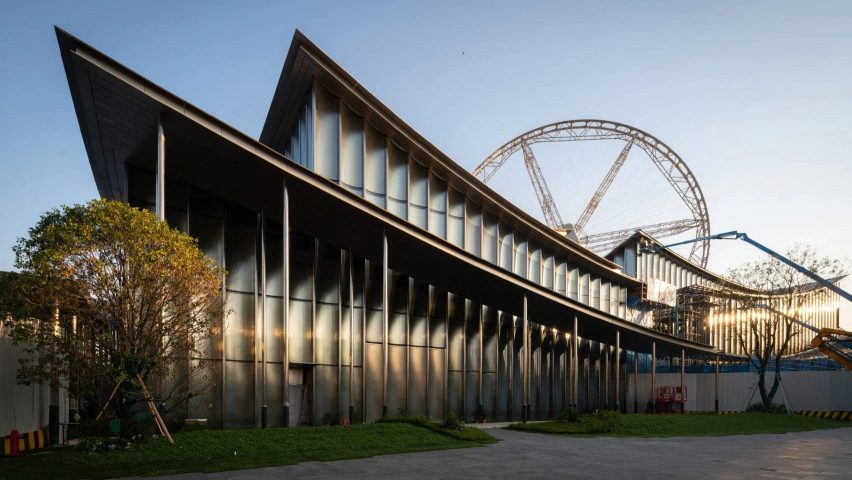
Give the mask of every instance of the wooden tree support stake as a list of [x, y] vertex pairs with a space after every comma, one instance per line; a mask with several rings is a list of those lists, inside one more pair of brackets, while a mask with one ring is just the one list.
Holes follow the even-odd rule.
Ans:
[[108, 407], [111, 401], [119, 388], [120, 384], [118, 382], [112, 391], [106, 402], [100, 410], [95, 419], [95, 421], [98, 421], [102, 416]]
[[167, 438], [170, 444], [174, 445], [174, 441], [168, 430], [164, 421], [160, 415], [154, 403], [153, 398], [143, 380], [140, 374], [137, 374], [137, 378], [145, 396], [146, 400], [161, 434]]

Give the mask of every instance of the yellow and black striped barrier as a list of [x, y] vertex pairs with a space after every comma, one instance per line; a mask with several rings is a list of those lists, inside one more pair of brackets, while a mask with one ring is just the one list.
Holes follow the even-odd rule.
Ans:
[[[44, 431], [40, 430], [25, 433], [21, 435], [18, 441], [18, 450], [20, 454], [28, 450], [33, 450], [43, 448], [45, 445], [45, 436]], [[11, 440], [8, 436], [3, 437], [3, 455], [8, 457], [11, 453], [12, 446], [11, 444]]]
[[847, 420], [852, 421], [852, 412], [848, 411], [800, 411], [799, 414], [805, 416], [819, 418], [841, 420]]
[[721, 415], [730, 414], [736, 414], [743, 413], [743, 411], [731, 410], [726, 411], [720, 410], [719, 412], [709, 411], [692, 411], [686, 412], [686, 414], [701, 415], [712, 415], [717, 414]]

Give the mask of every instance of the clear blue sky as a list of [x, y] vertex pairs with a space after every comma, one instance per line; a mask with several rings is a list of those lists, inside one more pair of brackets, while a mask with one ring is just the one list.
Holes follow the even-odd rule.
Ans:
[[[736, 229], [781, 250], [795, 243], [808, 243], [835, 257], [852, 257], [852, 129], [848, 120], [852, 105], [852, 3], [848, 2], [581, 2], [177, 2], [4, 2], [0, 8], [0, 232], [0, 271], [13, 268], [12, 245], [45, 210], [60, 204], [86, 201], [97, 195], [81, 139], [52, 27], [60, 26], [180, 96], [251, 135], [258, 136], [293, 30], [301, 29], [387, 105], [461, 165], [470, 168], [511, 137], [541, 124], [575, 118], [603, 118], [631, 124], [658, 136], [680, 153], [693, 170], [706, 195], [714, 232]], [[715, 242], [710, 267], [720, 272], [757, 254], [743, 243]], [[581, 206], [589, 195], [575, 195], [564, 181], [551, 184], [558, 201]], [[542, 166], [558, 180], [572, 175], [573, 170], [551, 162]], [[606, 162], [582, 185], [591, 192], [607, 167]]]

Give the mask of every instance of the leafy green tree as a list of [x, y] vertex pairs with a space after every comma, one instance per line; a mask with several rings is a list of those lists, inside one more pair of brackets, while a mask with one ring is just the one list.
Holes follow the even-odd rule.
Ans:
[[[758, 375], [757, 387], [765, 410], [771, 409], [772, 402], [781, 384], [781, 372], [785, 357], [791, 353], [791, 343], [801, 329], [795, 321], [806, 321], [802, 308], [811, 293], [822, 288], [810, 278], [772, 257], [767, 256], [755, 261], [746, 263], [728, 271], [728, 277], [733, 281], [761, 292], [764, 295], [732, 295], [747, 313], [746, 318], [737, 321], [734, 325], [734, 333], [741, 350], [747, 354]], [[797, 245], [783, 253], [787, 258], [826, 279], [838, 278], [843, 275], [845, 264], [839, 260], [819, 255], [815, 248]], [[771, 374], [772, 381], [768, 387], [765, 378]], [[805, 334], [813, 333], [806, 329]]]
[[[204, 377], [205, 364], [196, 360], [209, 345], [213, 333], [224, 313], [221, 289], [225, 272], [198, 248], [196, 240], [158, 220], [154, 214], [120, 202], [96, 200], [84, 205], [65, 206], [45, 213], [25, 238], [20, 238], [14, 248], [18, 273], [8, 300], [13, 340], [27, 347], [35, 360], [21, 360], [18, 371], [19, 382], [56, 382], [61, 379], [73, 397], [89, 400], [90, 412], [105, 408], [122, 419], [134, 412], [133, 405], [142, 400], [138, 376], [173, 406], [183, 404], [198, 392], [199, 382], [193, 381], [193, 390], [188, 389], [191, 377]], [[115, 394], [107, 406], [106, 399], [113, 390]]]

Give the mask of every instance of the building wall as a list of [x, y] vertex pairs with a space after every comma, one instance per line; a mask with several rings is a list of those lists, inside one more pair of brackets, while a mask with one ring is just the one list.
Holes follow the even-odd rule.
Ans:
[[[204, 418], [223, 427], [260, 427], [264, 404], [267, 408], [267, 425], [283, 425], [285, 396], [290, 404], [289, 425], [336, 423], [352, 414], [351, 422], [371, 421], [403, 410], [441, 420], [451, 410], [472, 422], [480, 410], [487, 419], [521, 419], [521, 406], [528, 401], [534, 418], [549, 418], [566, 411], [570, 402], [570, 333], [546, 328], [531, 318], [525, 335], [523, 319], [392, 271], [388, 274], [388, 325], [384, 324], [382, 263], [350, 255], [347, 251], [297, 231], [290, 231], [287, 262], [283, 257], [283, 224], [190, 186], [166, 182], [166, 220], [173, 226], [198, 238], [200, 248], [228, 270], [223, 297], [228, 313], [200, 357], [192, 361], [206, 361], [208, 383], [198, 380], [190, 387], [202, 393], [190, 402], [188, 418]], [[581, 339], [577, 405], [583, 411], [615, 406], [614, 347]], [[129, 168], [129, 203], [154, 210], [154, 175]], [[538, 254], [513, 256], [518, 263], [541, 264], [541, 272], [560, 271], [546, 252], [542, 263]], [[570, 272], [564, 267], [565, 282], [554, 282], [553, 288], [566, 288]], [[573, 275], [575, 285], [581, 277], [587, 291], [589, 274]], [[288, 311], [286, 331], [283, 309], [286, 294]], [[285, 293], [284, 276], [289, 278], [289, 292]]]
[[[51, 391], [48, 385], [40, 384], [22, 385], [17, 382], [16, 377], [18, 360], [29, 357], [23, 346], [12, 344], [9, 328], [3, 325], [4, 321], [0, 318], [0, 365], [4, 366], [0, 370], [0, 436], [7, 435], [13, 428], [22, 433], [47, 429], [49, 420], [49, 407], [51, 403]], [[68, 405], [66, 396], [62, 389], [58, 389], [55, 396], [55, 403], [59, 405], [60, 422], [67, 422]]]
[[[648, 303], [649, 297], [646, 287], [640, 297], [631, 300], [627, 318], [635, 322], [667, 333], [714, 346], [728, 353], [745, 355], [754, 347], [754, 339], [746, 334], [744, 349], [737, 335], [737, 326], [751, 319], [761, 320], [769, 315], [764, 309], [744, 309], [742, 303], [736, 299], [708, 294], [708, 300], [713, 304], [697, 315], [691, 315], [689, 305], [675, 304], [681, 313], [681, 328], [674, 329], [657, 317], [662, 313], [667, 313], [665, 307]], [[711, 293], [713, 289], [731, 289], [730, 285], [723, 285], [718, 278], [663, 252], [641, 252], [638, 241], [625, 243], [610, 254], [615, 263], [619, 264], [627, 274], [633, 275], [647, 285], [654, 283], [665, 285], [680, 292], [691, 287], [706, 287]], [[816, 288], [801, 293], [799, 297], [802, 305], [798, 313], [798, 319], [819, 329], [839, 327], [839, 296], [825, 288]], [[790, 352], [795, 353], [812, 348], [810, 342], [815, 333], [801, 325], [794, 324]], [[763, 295], [759, 302], [780, 310], [786, 310], [783, 296]], [[779, 329], [778, 342], [783, 341], [783, 333]], [[752, 292], [742, 291], [742, 295], [757, 296]]]
[[[786, 392], [779, 391], [774, 398], [774, 403], [784, 403], [784, 393], [786, 393], [791, 409], [797, 411], [806, 410], [829, 411], [852, 411], [852, 371], [791, 371], [782, 373], [782, 383]], [[755, 391], [757, 374], [748, 372], [720, 373], [719, 380], [720, 411], [744, 411], [750, 403], [760, 403], [760, 393]], [[714, 412], [715, 398], [715, 375], [711, 373], [686, 373], [684, 382], [688, 393], [686, 407], [687, 411]], [[629, 382], [627, 399], [628, 411], [632, 411], [633, 400], [638, 397], [641, 412], [651, 397], [651, 379], [649, 373], [640, 373], [637, 378], [638, 396], [631, 372]], [[680, 373], [656, 373], [656, 386], [680, 386]], [[765, 382], [768, 389], [772, 383], [772, 378], [768, 377]]]
[[566, 296], [577, 299], [578, 280], [587, 282], [583, 303], [620, 318], [627, 318], [627, 285], [605, 274], [586, 271], [566, 260], [569, 254], [563, 247], [529, 231], [521, 224], [513, 224], [510, 217], [501, 218], [499, 212], [493, 211], [459, 188], [463, 184], [445, 169], [437, 170], [427, 166], [428, 153], [397, 143], [390, 127], [378, 127], [358, 114], [344, 99], [336, 97], [319, 80], [314, 80], [312, 89], [304, 94], [305, 103], [298, 117], [292, 120], [290, 140], [286, 145], [284, 153], [300, 164], [415, 225], [448, 242], [507, 270]]

